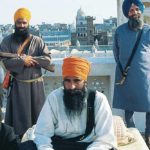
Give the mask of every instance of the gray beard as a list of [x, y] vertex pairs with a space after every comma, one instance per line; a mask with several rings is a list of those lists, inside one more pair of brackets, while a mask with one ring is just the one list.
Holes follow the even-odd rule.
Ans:
[[143, 22], [141, 18], [137, 18], [139, 19], [131, 17], [130, 16], [128, 23], [130, 29], [136, 31], [137, 31], [142, 28], [143, 24]]

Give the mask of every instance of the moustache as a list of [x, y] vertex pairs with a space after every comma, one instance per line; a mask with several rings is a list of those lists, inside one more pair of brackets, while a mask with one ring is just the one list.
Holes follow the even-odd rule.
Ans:
[[21, 27], [17, 29], [22, 30], [27, 29], [23, 27], [24, 28]]
[[29, 35], [29, 27], [16, 27], [15, 25], [15, 30], [14, 37], [15, 37], [17, 41], [24, 41]]
[[137, 14], [135, 14], [131, 16], [131, 18], [135, 19], [133, 18], [139, 18], [141, 17]]

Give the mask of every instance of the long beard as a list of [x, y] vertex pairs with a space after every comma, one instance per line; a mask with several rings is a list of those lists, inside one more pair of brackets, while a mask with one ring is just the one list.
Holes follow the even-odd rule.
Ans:
[[80, 116], [82, 111], [85, 106], [85, 101], [84, 101], [86, 94], [86, 89], [84, 88], [80, 90], [76, 89], [70, 90], [64, 89], [64, 93], [63, 100], [64, 101], [65, 109], [66, 113], [69, 118], [74, 118], [76, 116]]
[[20, 28], [19, 26], [19, 28], [15, 26], [14, 38], [19, 42], [24, 42], [26, 38], [30, 37], [29, 36], [29, 26], [26, 28]]
[[138, 18], [130, 17], [128, 22], [129, 28], [135, 31], [139, 30], [139, 28], [140, 30], [143, 24], [143, 22], [141, 18]]

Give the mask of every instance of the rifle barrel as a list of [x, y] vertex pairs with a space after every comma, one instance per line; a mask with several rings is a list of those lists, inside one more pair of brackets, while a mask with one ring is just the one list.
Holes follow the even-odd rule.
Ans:
[[[15, 58], [19, 57], [19, 55], [14, 53], [2, 52], [0, 52], [0, 57], [5, 58]], [[39, 64], [40, 66], [45, 69], [51, 72], [54, 72], [55, 68], [54, 70], [54, 64], [50, 64], [49, 66], [44, 66], [44, 67], [40, 65], [40, 62]], [[37, 60], [39, 63], [40, 59], [39, 58], [41, 57], [33, 57], [33, 59]]]
[[19, 57], [18, 54], [10, 53], [4, 52], [0, 52], [0, 57], [11, 58]]

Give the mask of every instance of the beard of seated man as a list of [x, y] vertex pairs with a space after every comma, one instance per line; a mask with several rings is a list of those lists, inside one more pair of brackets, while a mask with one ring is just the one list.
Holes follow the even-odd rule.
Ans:
[[17, 41], [18, 42], [24, 42], [25, 39], [29, 37], [29, 25], [26, 29], [26, 27], [17, 27], [15, 24], [15, 28], [14, 37]]
[[129, 21], [128, 22], [129, 28], [135, 31], [139, 30], [139, 28], [140, 30], [143, 24], [143, 22], [141, 18], [136, 18], [133, 16], [131, 17], [129, 17]]
[[64, 94], [63, 98], [64, 104], [66, 108], [65, 110], [67, 115], [70, 119], [75, 117], [76, 116], [80, 116], [82, 111], [85, 106], [85, 99], [86, 93], [86, 89], [85, 87], [82, 89], [64, 89]]

